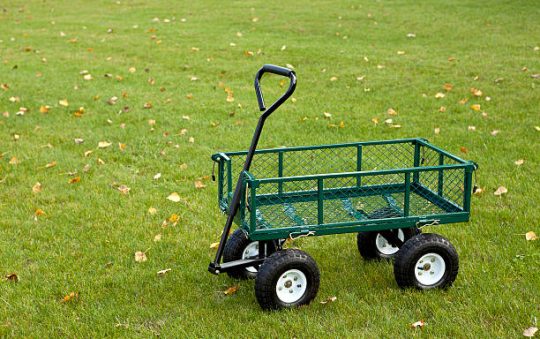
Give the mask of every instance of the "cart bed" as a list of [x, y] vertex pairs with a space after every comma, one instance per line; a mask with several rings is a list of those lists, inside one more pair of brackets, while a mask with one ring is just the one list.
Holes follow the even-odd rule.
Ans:
[[247, 230], [252, 240], [265, 240], [283, 238], [305, 234], [318, 235], [411, 227], [417, 225], [468, 221], [469, 217], [471, 186], [474, 163], [463, 160], [430, 144], [422, 139], [402, 139], [398, 140], [365, 142], [307, 147], [281, 148], [256, 151], [250, 172], [240, 172], [247, 152], [219, 153], [212, 157], [218, 164], [218, 203], [223, 212], [227, 212], [233, 193], [232, 184], [242, 174], [243, 197], [235, 222]]

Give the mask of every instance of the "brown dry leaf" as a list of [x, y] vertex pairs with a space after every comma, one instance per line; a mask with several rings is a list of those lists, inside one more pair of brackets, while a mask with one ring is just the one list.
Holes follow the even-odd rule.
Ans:
[[1, 83], [3, 84], [0, 84], [0, 88], [5, 91], [7, 91], [9, 89], [9, 85], [5, 83]]
[[539, 239], [537, 235], [536, 235], [534, 231], [530, 231], [525, 234], [525, 237], [528, 242], [529, 241], [534, 241]]
[[98, 144], [98, 148], [102, 149], [105, 148], [106, 148], [112, 145], [112, 143], [110, 142], [104, 141], [100, 141]]
[[11, 273], [7, 275], [6, 274], [5, 278], [7, 281], [18, 282], [19, 282], [19, 278], [17, 274], [15, 273]]
[[78, 177], [76, 177], [69, 179], [68, 183], [71, 184], [77, 183], [81, 181], [81, 178], [77, 176]]
[[411, 324], [411, 328], [416, 328], [414, 329], [418, 328], [422, 329], [425, 325], [425, 322], [422, 320], [415, 322]]
[[215, 242], [211, 244], [210, 245], [210, 249], [217, 249], [220, 243], [221, 242]]
[[480, 111], [481, 109], [481, 105], [479, 104], [474, 104], [470, 106], [471, 109], [475, 111]]
[[157, 213], [157, 209], [153, 207], [151, 207], [148, 209], [148, 213], [151, 215], [155, 215]]
[[326, 304], [334, 302], [338, 299], [337, 298], [336, 296], [332, 296], [320, 302], [322, 304]]
[[396, 111], [392, 108], [388, 108], [387, 113], [388, 114], [394, 116], [392, 115], [396, 115], [398, 114], [397, 111]]
[[538, 328], [533, 326], [528, 328], [523, 331], [523, 336], [528, 337], [533, 337], [535, 335], [538, 330]]
[[465, 154], [469, 153], [468, 152], [468, 149], [466, 147], [462, 146], [461, 148], [460, 146], [460, 152], [464, 153]]
[[494, 195], [498, 196], [502, 196], [504, 194], [508, 193], [508, 191], [506, 187], [502, 186], [498, 187], [496, 191], [495, 190]]
[[82, 117], [85, 111], [84, 107], [80, 106], [78, 110], [73, 113], [74, 116], [77, 117]]
[[19, 160], [15, 157], [13, 157], [9, 160], [9, 164], [11, 165], [15, 165], [19, 164]]
[[44, 114], [49, 112], [50, 108], [50, 106], [46, 105], [41, 105], [39, 109], [40, 113], [43, 113]]
[[449, 83], [445, 83], [443, 86], [443, 89], [448, 92], [452, 90], [453, 88], [453, 84]]
[[519, 159], [514, 162], [516, 164], [514, 165], [520, 166], [524, 164], [524, 159]]
[[176, 192], [174, 192], [170, 194], [167, 198], [169, 200], [173, 202], [180, 202], [181, 200], [181, 199], [178, 193]]
[[36, 217], [44, 215], [46, 213], [41, 209], [39, 208], [35, 210], [34, 216]]
[[145, 253], [146, 252], [138, 251], [136, 253], [135, 251], [134, 257], [135, 261], [139, 263], [146, 262], [148, 259]]
[[117, 187], [117, 190], [121, 192], [121, 193], [125, 195], [129, 194], [130, 188], [128, 186], [124, 185], [121, 185]]
[[59, 105], [60, 105], [64, 107], [68, 107], [69, 105], [69, 104], [67, 99], [63, 99], [58, 101]]
[[40, 182], [36, 182], [33, 186], [32, 188], [32, 192], [35, 193], [40, 193], [42, 190], [42, 184]]
[[470, 91], [473, 96], [480, 97], [483, 95], [482, 91], [476, 88], [470, 88]]
[[45, 165], [45, 168], [51, 168], [56, 166], [57, 164], [57, 162], [55, 161], [53, 161]]
[[194, 185], [196, 189], [202, 189], [206, 187], [206, 185], [200, 180], [198, 180], [194, 182]]
[[60, 302], [64, 303], [72, 301], [78, 299], [79, 294], [77, 293], [79, 292], [70, 292], [70, 293], [64, 296]]
[[147, 109], [151, 109], [153, 106], [151, 102], [146, 102], [143, 106], [143, 108]]
[[164, 269], [157, 272], [158, 277], [159, 276], [163, 276], [172, 270], [171, 268], [166, 268], [168, 269]]
[[232, 295], [236, 293], [240, 287], [239, 285], [234, 285], [228, 288], [223, 293], [228, 296]]

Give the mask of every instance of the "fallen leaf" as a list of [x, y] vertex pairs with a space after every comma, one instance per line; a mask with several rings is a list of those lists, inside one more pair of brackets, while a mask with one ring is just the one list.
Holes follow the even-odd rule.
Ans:
[[176, 192], [174, 192], [170, 194], [167, 198], [169, 200], [173, 202], [180, 202], [181, 200], [181, 199], [178, 193]]
[[330, 81], [337, 81], [338, 79], [338, 77], [334, 76], [333, 75], [330, 79]]
[[498, 187], [496, 191], [495, 190], [494, 195], [499, 196], [500, 196], [507, 193], [508, 191], [506, 187], [502, 186], [501, 186], [499, 187]]
[[337, 298], [336, 296], [332, 296], [320, 302], [321, 304], [325, 304], [334, 302], [338, 299]]
[[468, 131], [476, 131], [476, 127], [474, 126], [470, 126], [472, 125], [468, 126]]
[[372, 118], [371, 120], [376, 126], [379, 122], [379, 119], [377, 118]]
[[131, 73], [135, 73], [136, 72], [136, 68], [135, 67], [131, 67], [127, 70]]
[[153, 207], [151, 207], [148, 209], [148, 213], [151, 215], [155, 215], [157, 213], [157, 209]]
[[102, 149], [105, 148], [106, 148], [112, 145], [112, 143], [110, 142], [104, 141], [100, 141], [98, 144], [98, 148]]
[[107, 102], [109, 105], [113, 105], [117, 103], [118, 99], [118, 97], [114, 96], [110, 98], [107, 101]]
[[50, 106], [45, 105], [41, 105], [39, 109], [40, 113], [43, 113], [44, 114], [49, 112], [50, 108]]
[[81, 178], [77, 176], [78, 177], [75, 177], [69, 180], [68, 183], [71, 184], [77, 183], [81, 181]]
[[411, 324], [411, 328], [418, 328], [422, 329], [426, 323], [422, 320], [419, 321], [415, 322]]
[[59, 102], [59, 106], [60, 105], [64, 107], [68, 107], [69, 105], [68, 100], [66, 99], [61, 99], [63, 100], [59, 100], [58, 104]]
[[238, 290], [241, 287], [238, 285], [233, 285], [223, 292], [224, 294], [229, 296], [235, 294]]
[[10, 165], [15, 165], [19, 164], [19, 160], [15, 157], [12, 157], [9, 162]]
[[150, 119], [149, 118], [148, 123], [150, 126], [154, 126], [156, 124], [156, 120], [152, 119]]
[[159, 234], [155, 235], [155, 236], [153, 240], [154, 242], [158, 242], [161, 241], [162, 237], [162, 234]]
[[435, 94], [435, 98], [440, 99], [445, 97], [447, 95], [443, 94], [445, 93], [439, 92]]
[[182, 164], [178, 167], [182, 170], [186, 170], [188, 167], [189, 166], [185, 163]]
[[331, 119], [332, 115], [331, 113], [327, 112], [323, 112], [323, 115], [325, 119]]
[[153, 178], [155, 180], [157, 180], [161, 178], [161, 173], [158, 173], [154, 175]]
[[38, 193], [42, 191], [42, 184], [39, 182], [37, 182], [33, 185], [32, 190], [33, 193]]
[[440, 135], [440, 130], [441, 132], [440, 128], [435, 128], [434, 131], [434, 133], [438, 135], [439, 133]]
[[144, 262], [146, 262], [148, 259], [145, 253], [146, 252], [138, 251], [136, 253], [135, 251], [134, 257], [135, 261], [139, 263]]
[[19, 282], [19, 278], [17, 274], [15, 273], [11, 273], [5, 276], [5, 278], [6, 280], [14, 282]]
[[61, 301], [63, 303], [64, 303], [78, 299], [79, 294], [77, 293], [79, 292], [70, 292], [70, 293], [63, 297]]
[[105, 163], [101, 158], [97, 158], [96, 163], [97, 161], [98, 165], [104, 165]]
[[168, 221], [172, 223], [176, 223], [178, 222], [180, 218], [177, 214], [173, 213], [168, 219]]
[[384, 123], [389, 125], [393, 124], [393, 119], [389, 119], [391, 118], [387, 119], [384, 121]]
[[189, 137], [188, 142], [190, 143], [194, 143], [195, 141], [194, 137]]
[[466, 147], [462, 146], [461, 148], [460, 146], [460, 152], [464, 153], [465, 154], [469, 153], [468, 152], [468, 149]]
[[210, 245], [210, 249], [217, 249], [220, 243], [221, 242], [215, 242], [211, 244]]
[[489, 133], [493, 136], [495, 136], [501, 131], [498, 130], [494, 130]]
[[453, 84], [449, 83], [445, 83], [443, 86], [443, 89], [448, 92], [452, 90], [453, 88]]
[[85, 81], [89, 81], [93, 79], [92, 75], [90, 74], [85, 74], [83, 77], [83, 78]]
[[474, 104], [470, 106], [471, 109], [475, 111], [480, 111], [481, 109], [481, 105], [479, 104]]
[[81, 144], [85, 141], [81, 138], [75, 138], [74, 141], [76, 144]]
[[520, 166], [524, 164], [524, 159], [519, 159], [514, 162], [516, 164], [514, 165]]
[[484, 191], [484, 189], [480, 187], [475, 186], [474, 188], [473, 186], [473, 194], [476, 195], [481, 195]]
[[127, 145], [124, 143], [118, 143], [118, 146], [120, 151], [124, 151], [126, 149]]
[[84, 152], [84, 156], [87, 157], [94, 152], [90, 150], [89, 150]]
[[39, 208], [35, 210], [34, 216], [36, 216], [36, 217], [44, 215], [46, 213], [41, 209]]
[[525, 329], [523, 333], [524, 336], [527, 337], [533, 337], [536, 333], [538, 330], [538, 328], [536, 327], [530, 327], [526, 329]]
[[117, 187], [117, 190], [121, 192], [121, 193], [125, 195], [129, 194], [130, 188], [125, 185], [121, 185]]
[[388, 108], [387, 113], [387, 114], [392, 115], [397, 115], [398, 113], [392, 108]]
[[534, 231], [530, 231], [525, 234], [525, 237], [527, 241], [532, 241], [537, 240], [539, 239], [537, 235], [536, 235]]
[[535, 126], [534, 129], [535, 127], [536, 131], [539, 131], [540, 133], [540, 126]]
[[476, 88], [470, 88], [470, 91], [473, 96], [479, 97], [483, 95], [482, 91]]
[[157, 272], [158, 277], [159, 276], [163, 276], [172, 270], [171, 268], [167, 268], [169, 269], [164, 269]]
[[56, 166], [57, 164], [57, 162], [55, 161], [53, 161], [45, 165], [45, 168], [51, 168]]
[[202, 181], [198, 180], [194, 182], [194, 185], [196, 189], [202, 189], [206, 187], [205, 183], [204, 185]]

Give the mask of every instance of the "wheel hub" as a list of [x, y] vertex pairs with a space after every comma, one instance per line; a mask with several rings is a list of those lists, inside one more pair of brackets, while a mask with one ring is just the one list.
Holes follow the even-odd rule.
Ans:
[[277, 281], [276, 286], [276, 294], [279, 300], [286, 303], [292, 303], [296, 302], [301, 299], [304, 295], [307, 289], [307, 278], [305, 274], [301, 271], [296, 269], [291, 269], [283, 273]]
[[439, 254], [435, 253], [427, 253], [420, 258], [416, 263], [415, 267], [415, 277], [419, 283], [426, 286], [433, 285], [437, 284], [443, 277], [446, 271], [446, 264], [443, 258]]

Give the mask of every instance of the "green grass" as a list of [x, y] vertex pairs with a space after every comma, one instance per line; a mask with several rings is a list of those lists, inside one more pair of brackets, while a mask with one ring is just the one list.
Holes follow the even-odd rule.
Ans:
[[[169, 4], [141, 1], [17, 1], [3, 2], [0, 14], [0, 82], [10, 87], [0, 91], [0, 112], [9, 112], [9, 117], [0, 117], [0, 274], [17, 273], [20, 282], [0, 281], [0, 336], [36, 337], [41, 336], [96, 337], [108, 336], [223, 337], [517, 337], [540, 316], [539, 280], [540, 241], [525, 241], [524, 232], [533, 231], [540, 235], [538, 204], [540, 200], [538, 143], [540, 119], [538, 81], [530, 75], [540, 73], [540, 9], [535, 1], [494, 2], [484, 1], [441, 2], [307, 1], [236, 2], [196, 1]], [[298, 244], [315, 258], [321, 271], [321, 285], [317, 299], [309, 307], [281, 312], [262, 312], [255, 300], [252, 281], [235, 282], [225, 275], [214, 277], [205, 271], [215, 252], [208, 246], [217, 240], [225, 220], [217, 208], [217, 185], [203, 178], [211, 173], [211, 153], [247, 149], [258, 115], [252, 84], [254, 74], [263, 63], [295, 66], [299, 80], [294, 103], [289, 101], [269, 119], [260, 142], [260, 147], [291, 146], [423, 136], [435, 144], [480, 164], [476, 183], [486, 191], [472, 200], [472, 222], [429, 229], [450, 238], [460, 254], [461, 271], [453, 288], [446, 291], [401, 291], [394, 282], [391, 264], [365, 262], [358, 256], [354, 234], [304, 239]], [[263, 82], [269, 100], [282, 92], [278, 77], [270, 77]], [[388, 107], [400, 112], [392, 119], [403, 127], [396, 129], [385, 127]], [[344, 122], [345, 128], [330, 128], [322, 112], [332, 113], [332, 123]], [[223, 290], [237, 282], [241, 287], [234, 296], [224, 296]], [[134, 252], [147, 250], [148, 262], [135, 263]], [[234, 91], [235, 102], [229, 103], [220, 82]], [[411, 329], [410, 324], [421, 319], [427, 323], [422, 331]], [[174, 213], [181, 219], [176, 225], [161, 226]], [[184, 201], [175, 204], [165, 198], [177, 191]], [[60, 302], [70, 291], [80, 294], [75, 301]], [[196, 190], [193, 182], [202, 176], [207, 188]], [[492, 194], [502, 184], [509, 191], [500, 198]], [[70, 172], [77, 172], [82, 181], [69, 185]], [[484, 96], [475, 99], [470, 92], [471, 86], [482, 90]], [[132, 190], [125, 196], [114, 187], [125, 184]], [[335, 302], [324, 306], [318, 302], [335, 295]], [[97, 149], [99, 141], [111, 141], [110, 148]], [[94, 78], [85, 82], [80, 71], [87, 70]], [[81, 118], [72, 115], [81, 105], [86, 110]], [[43, 185], [40, 193], [31, 192], [36, 181]], [[165, 277], [157, 277], [156, 271], [172, 268]], [[46, 115], [38, 112], [41, 105], [52, 106]], [[21, 106], [29, 109], [22, 117], [15, 114]], [[447, 94], [442, 87], [446, 82], [455, 85]], [[113, 95], [119, 97], [117, 105], [106, 104]], [[60, 99], [69, 99], [69, 108], [58, 105]], [[471, 104], [481, 104], [481, 112], [472, 111]], [[37, 208], [46, 213], [33, 220]], [[446, 93], [445, 98], [435, 99], [436, 92]], [[161, 242], [153, 242], [155, 234], [162, 234]], [[516, 159], [525, 159], [523, 166], [514, 165]], [[9, 97], [19, 97], [21, 102], [11, 103]], [[157, 208], [155, 216], [148, 213], [149, 207]], [[120, 152], [118, 142], [128, 145]], [[156, 119], [154, 130], [147, 122]], [[14, 156], [19, 164], [8, 164]], [[56, 167], [44, 166], [56, 160]], [[151, 101], [151, 110], [142, 106]]]

